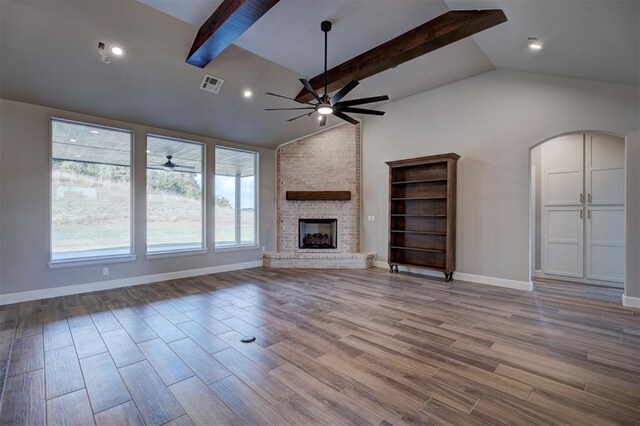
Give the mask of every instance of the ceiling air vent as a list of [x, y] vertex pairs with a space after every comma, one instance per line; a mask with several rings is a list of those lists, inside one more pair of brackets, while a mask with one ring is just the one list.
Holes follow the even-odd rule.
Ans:
[[224, 82], [224, 80], [209, 75], [205, 75], [200, 87], [203, 90], [217, 94], [220, 90]]

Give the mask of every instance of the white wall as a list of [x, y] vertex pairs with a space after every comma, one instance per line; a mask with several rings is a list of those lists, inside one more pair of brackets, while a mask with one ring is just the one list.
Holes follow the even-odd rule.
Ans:
[[626, 143], [626, 201], [625, 206], [626, 228], [626, 263], [625, 288], [626, 304], [640, 308], [640, 130], [627, 134]]
[[[261, 249], [220, 253], [213, 253], [213, 183], [211, 178], [213, 170], [213, 145], [217, 144], [254, 150], [260, 152], [259, 177], [260, 241], [269, 250], [275, 249], [275, 151], [268, 149], [260, 149], [193, 135], [75, 113], [29, 104], [0, 99], [0, 222], [1, 235], [0, 248], [0, 295], [38, 290], [53, 289], [57, 287], [112, 280], [132, 279], [138, 277], [255, 261], [260, 261]], [[50, 148], [49, 120], [51, 116], [132, 130], [134, 134], [135, 164], [135, 252], [138, 256], [135, 262], [109, 265], [110, 275], [103, 278], [101, 265], [52, 270], [48, 268], [49, 252], [49, 157]], [[145, 153], [145, 133], [173, 136], [207, 143], [207, 207], [207, 236], [209, 250], [208, 254], [149, 260], [145, 259], [146, 174]]]
[[[639, 128], [639, 87], [620, 85], [500, 70], [496, 70], [385, 105], [381, 108], [387, 112], [383, 118], [367, 118], [363, 127], [363, 216], [362, 251], [376, 251], [379, 260], [386, 259], [388, 214], [388, 170], [385, 161], [451, 152], [461, 154], [458, 168], [457, 272], [529, 283], [529, 147], [556, 135], [573, 131], [598, 130], [622, 135]], [[363, 217], [375, 214], [376, 222], [366, 222]]]

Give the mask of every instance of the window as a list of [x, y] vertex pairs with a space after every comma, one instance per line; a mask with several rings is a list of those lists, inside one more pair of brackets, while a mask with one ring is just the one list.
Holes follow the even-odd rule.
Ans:
[[51, 262], [65, 261], [132, 254], [132, 187], [131, 170], [132, 132], [55, 119], [52, 119], [51, 208]]
[[204, 249], [204, 201], [203, 194], [204, 144], [150, 135], [147, 138], [147, 254]]
[[215, 154], [215, 247], [225, 247], [257, 244], [257, 165], [258, 153], [220, 147], [216, 147]]

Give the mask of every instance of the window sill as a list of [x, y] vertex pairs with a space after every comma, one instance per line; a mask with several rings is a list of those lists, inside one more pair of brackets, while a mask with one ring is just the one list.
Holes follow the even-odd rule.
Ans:
[[102, 265], [120, 263], [132, 262], [137, 259], [137, 255], [119, 255], [115, 256], [110, 256], [91, 258], [70, 259], [64, 260], [53, 260], [49, 261], [48, 265], [50, 269], [59, 269], [79, 267]]
[[208, 253], [209, 250], [206, 248], [202, 249], [194, 249], [182, 250], [166, 251], [152, 252], [146, 254], [146, 259], [149, 260], [162, 259], [166, 258], [179, 257], [194, 255], [202, 255]]
[[217, 253], [231, 252], [240, 251], [254, 250], [262, 248], [260, 244], [253, 244], [251, 245], [243, 245], [235, 246], [221, 247], [217, 247], [213, 250]]

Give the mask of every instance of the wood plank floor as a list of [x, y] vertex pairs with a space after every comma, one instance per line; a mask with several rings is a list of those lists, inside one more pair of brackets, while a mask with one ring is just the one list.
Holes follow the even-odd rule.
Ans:
[[[640, 424], [640, 311], [621, 307], [619, 290], [558, 283], [541, 283], [530, 293], [454, 281], [450, 283], [408, 274], [391, 274], [381, 269], [357, 270], [276, 270], [254, 269], [4, 306], [0, 307], [0, 375], [3, 384], [0, 424], [31, 425], [206, 424], [457, 424]], [[256, 342], [247, 344], [238, 341], [243, 334], [256, 335]]]

